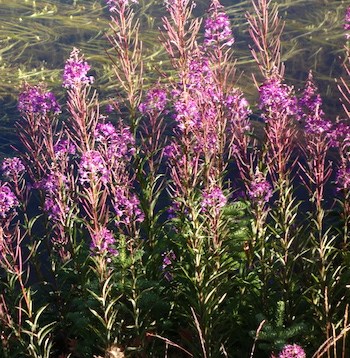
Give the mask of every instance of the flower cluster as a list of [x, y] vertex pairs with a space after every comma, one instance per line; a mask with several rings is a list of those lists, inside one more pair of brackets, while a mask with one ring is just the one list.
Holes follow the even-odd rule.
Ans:
[[303, 348], [296, 344], [292, 344], [294, 345], [288, 345], [284, 346], [284, 347], [280, 353], [279, 352], [278, 358], [306, 358], [306, 354]]
[[88, 85], [93, 83], [94, 79], [92, 76], [87, 75], [90, 69], [90, 65], [84, 60], [84, 56], [80, 54], [80, 49], [74, 48], [71, 53], [69, 58], [66, 62], [64, 70], [63, 79], [63, 87], [69, 89], [73, 89], [81, 86], [82, 85]]
[[248, 191], [248, 195], [250, 199], [260, 205], [264, 205], [263, 204], [268, 202], [272, 196], [272, 189], [270, 184], [266, 179], [262, 172], [261, 172], [257, 169], [250, 183], [250, 187]]
[[59, 159], [64, 157], [68, 155], [74, 155], [76, 152], [76, 147], [71, 143], [67, 140], [60, 139], [54, 146], [54, 150], [56, 159]]
[[172, 249], [170, 250], [162, 253], [163, 260], [162, 263], [162, 271], [164, 272], [164, 276], [167, 281], [172, 281], [173, 277], [173, 275], [170, 271], [169, 273], [169, 269], [172, 269], [172, 263], [176, 260], [176, 256]]
[[318, 92], [318, 89], [313, 80], [312, 72], [310, 72], [302, 95], [299, 101], [299, 112], [301, 116], [305, 121], [305, 129], [308, 134], [315, 135], [321, 135], [325, 134], [328, 136], [332, 136], [332, 123], [324, 118], [324, 113], [321, 107], [322, 105], [322, 99]]
[[119, 186], [114, 194], [113, 202], [113, 206], [117, 217], [116, 220], [116, 224], [119, 228], [123, 224], [127, 226], [132, 223], [141, 222], [144, 220], [144, 215], [140, 208], [140, 204], [139, 200], [136, 195], [131, 194], [125, 187]]
[[93, 234], [92, 235], [92, 240], [90, 245], [90, 249], [93, 253], [100, 254], [106, 254], [112, 256], [116, 256], [118, 255], [118, 251], [115, 247], [115, 239], [112, 232], [106, 228], [104, 227], [97, 232]]
[[202, 210], [205, 212], [210, 210], [214, 210], [215, 214], [219, 213], [221, 208], [225, 206], [227, 202], [227, 198], [226, 197], [218, 186], [214, 186], [214, 187], [208, 189], [204, 191], [202, 195], [203, 197], [201, 204]]
[[33, 114], [46, 115], [51, 113], [56, 114], [62, 113], [60, 107], [53, 93], [46, 90], [43, 85], [31, 86], [26, 84], [22, 92], [20, 93], [18, 101], [18, 108], [19, 112], [23, 115], [28, 114]]
[[44, 210], [48, 215], [49, 220], [58, 221], [69, 211], [68, 207], [62, 203], [58, 199], [58, 193], [62, 185], [67, 185], [67, 180], [66, 176], [62, 173], [58, 172], [51, 172], [39, 183], [38, 187], [45, 191], [45, 195]]
[[338, 191], [339, 190], [344, 190], [349, 191], [350, 189], [350, 167], [340, 167], [337, 173], [337, 177], [336, 182]]
[[223, 6], [219, 4], [218, 0], [213, 0], [210, 9], [210, 16], [205, 22], [205, 34], [204, 45], [208, 47], [213, 46], [230, 46], [234, 43], [234, 39], [230, 25], [229, 18], [225, 12], [221, 10]]
[[306, 118], [308, 113], [315, 113], [318, 108], [319, 108], [320, 114], [323, 115], [323, 112], [321, 108], [322, 106], [322, 99], [319, 93], [318, 94], [318, 89], [314, 82], [312, 73], [310, 70], [308, 77], [304, 90], [300, 99], [299, 100], [299, 106], [302, 111], [301, 116], [303, 117], [301, 118]]
[[14, 158], [5, 158], [2, 164], [3, 175], [8, 179], [14, 179], [19, 177], [25, 170], [25, 168], [20, 158], [16, 157], [12, 157]]
[[81, 184], [88, 183], [91, 181], [97, 182], [97, 181], [101, 180], [103, 184], [107, 184], [109, 176], [109, 172], [106, 167], [105, 163], [100, 152], [93, 150], [83, 153], [80, 163], [79, 168], [80, 182]]
[[[225, 105], [230, 115], [231, 124], [235, 125], [236, 122], [241, 122], [248, 118], [248, 116], [253, 112], [249, 108], [248, 102], [243, 95], [241, 91], [237, 89], [233, 89], [225, 98]], [[245, 125], [246, 126], [245, 130], [250, 131], [250, 127], [249, 122], [246, 122]]]
[[162, 112], [165, 108], [167, 104], [167, 95], [166, 91], [160, 88], [153, 88], [147, 92], [145, 101], [140, 104], [139, 107], [140, 112], [145, 115], [145, 114], [150, 113], [150, 114]]
[[269, 79], [268, 79], [260, 86], [259, 91], [260, 99], [259, 108], [269, 113], [292, 115], [298, 114], [297, 100], [293, 93], [293, 89], [294, 88], [282, 83], [278, 77], [274, 77]]
[[13, 209], [19, 205], [19, 203], [16, 197], [6, 183], [4, 184], [0, 183], [0, 218], [5, 218]]
[[98, 143], [105, 148], [106, 152], [106, 156], [105, 160], [109, 163], [113, 163], [114, 161], [122, 159], [127, 160], [131, 159], [135, 152], [135, 140], [133, 136], [128, 127], [123, 127], [117, 128], [111, 123], [99, 123], [96, 127], [95, 134], [95, 138]]

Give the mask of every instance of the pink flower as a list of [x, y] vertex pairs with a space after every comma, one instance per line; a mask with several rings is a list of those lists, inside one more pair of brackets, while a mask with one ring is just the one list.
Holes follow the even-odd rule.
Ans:
[[1, 218], [5, 218], [13, 209], [19, 205], [19, 203], [15, 195], [14, 194], [7, 185], [8, 184], [1, 184], [0, 182], [0, 216]]
[[231, 30], [229, 18], [225, 12], [221, 10], [224, 7], [216, 0], [214, 0], [209, 10], [210, 12], [210, 16], [205, 22], [205, 34], [204, 45], [208, 47], [220, 45], [221, 46], [230, 46], [234, 43], [234, 39]]
[[101, 228], [98, 232], [93, 234], [92, 237], [92, 241], [90, 247], [91, 251], [92, 251], [99, 254], [106, 254], [114, 256], [118, 255], [118, 250], [115, 249], [115, 239], [112, 232], [106, 228]]
[[306, 358], [306, 354], [302, 347], [296, 344], [292, 344], [294, 345], [288, 345], [284, 346], [284, 347], [280, 353], [279, 352], [278, 358]]
[[253, 201], [256, 202], [261, 205], [269, 201], [272, 196], [272, 189], [270, 184], [266, 179], [262, 172], [261, 172], [257, 169], [252, 180], [250, 184], [250, 187], [248, 193], [249, 198]]
[[31, 86], [26, 84], [23, 90], [19, 96], [18, 103], [18, 109], [22, 115], [30, 113], [35, 114], [45, 115], [51, 113], [57, 114], [61, 113], [60, 107], [53, 93], [47, 91], [43, 85]]
[[216, 214], [218, 214], [221, 208], [225, 206], [227, 202], [227, 198], [226, 197], [218, 186], [215, 186], [209, 189], [208, 189], [203, 192], [203, 199], [201, 205], [202, 208], [204, 212], [208, 211], [209, 210], [214, 210]]
[[2, 166], [3, 174], [6, 178], [10, 179], [17, 178], [25, 171], [25, 168], [20, 158], [16, 157], [12, 157], [14, 158], [7, 158], [3, 160]]
[[75, 88], [79, 87], [84, 84], [89, 85], [93, 83], [94, 79], [92, 76], [88, 76], [87, 74], [90, 69], [90, 65], [84, 60], [84, 56], [80, 54], [80, 49], [74, 48], [71, 53], [69, 58], [66, 62], [64, 70], [63, 79], [63, 87], [68, 88]]

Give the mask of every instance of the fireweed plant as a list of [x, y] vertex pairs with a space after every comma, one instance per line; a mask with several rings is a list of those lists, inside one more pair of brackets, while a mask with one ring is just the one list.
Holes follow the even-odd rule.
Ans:
[[[256, 85], [258, 102], [250, 105], [237, 85], [234, 52], [234, 32], [224, 8], [218, 0], [212, 0], [203, 19], [194, 17], [195, 2], [188, 0], [164, 1], [167, 15], [163, 17], [159, 38], [170, 60], [173, 76], [167, 80], [158, 68], [159, 77], [150, 88], [144, 88], [142, 46], [139, 36], [141, 25], [137, 19], [138, 0], [107, 0], [111, 26], [106, 35], [111, 48], [106, 53], [113, 64], [119, 98], [105, 109], [101, 108], [90, 65], [78, 48], [74, 48], [66, 62], [62, 77], [67, 102], [60, 105], [44, 84], [24, 85], [17, 104], [21, 117], [17, 125], [21, 145], [14, 156], [3, 161], [0, 188], [0, 325], [2, 357], [277, 357], [347, 357], [349, 353], [349, 319], [350, 147], [350, 53], [348, 41], [345, 46], [344, 76], [337, 80], [344, 111], [334, 121], [328, 120], [312, 72], [305, 80], [305, 88], [296, 89], [284, 80], [284, 65], [281, 61], [281, 40], [284, 25], [279, 15], [277, 6], [266, 0], [253, 0], [253, 11], [246, 16], [252, 41], [251, 53], [259, 71], [252, 79]], [[258, 114], [264, 122], [264, 135], [256, 136], [252, 113]], [[350, 7], [345, 16], [345, 39], [349, 41]]]

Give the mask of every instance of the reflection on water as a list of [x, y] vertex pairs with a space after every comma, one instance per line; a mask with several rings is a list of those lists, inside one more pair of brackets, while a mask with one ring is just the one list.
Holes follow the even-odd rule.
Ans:
[[[57, 94], [61, 92], [60, 79], [63, 64], [73, 46], [80, 48], [94, 68], [99, 91], [104, 92], [104, 97], [113, 96], [117, 89], [110, 63], [105, 53], [107, 45], [104, 35], [108, 28], [109, 15], [103, 0], [98, 1], [88, 0], [0, 0], [0, 79], [0, 114], [1, 126], [11, 128], [13, 121], [15, 99], [21, 84], [24, 80], [33, 83], [44, 80]], [[304, 81], [309, 68], [313, 69], [328, 108], [334, 108], [337, 96], [333, 78], [340, 75], [339, 57], [343, 46], [343, 36], [342, 25], [346, 4], [341, 1], [314, 0], [311, 8], [309, 0], [277, 0], [281, 16], [287, 21], [283, 37], [283, 59], [287, 64], [287, 77], [297, 86]], [[234, 56], [237, 60], [238, 73], [242, 73], [239, 83], [244, 85], [245, 92], [253, 97], [255, 92], [251, 79], [251, 73], [256, 71], [249, 52], [248, 45], [250, 41], [247, 35], [247, 27], [244, 15], [251, 7], [251, 1], [221, 0], [231, 18], [235, 36]], [[141, 0], [137, 9], [142, 28], [142, 40], [144, 44], [146, 69], [150, 73], [162, 63], [162, 71], [166, 68], [166, 59], [158, 41], [160, 21], [161, 16], [165, 14], [162, 0]], [[199, 16], [208, 8], [209, 0], [198, 0], [194, 15]], [[12, 131], [8, 128], [7, 139]]]

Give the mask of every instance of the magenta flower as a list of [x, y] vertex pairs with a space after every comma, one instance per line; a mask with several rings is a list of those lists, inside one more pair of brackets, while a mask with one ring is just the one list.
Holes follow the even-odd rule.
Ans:
[[45, 115], [50, 113], [57, 114], [61, 113], [60, 107], [53, 93], [47, 91], [43, 85], [31, 86], [27, 84], [24, 87], [24, 89], [19, 96], [18, 103], [18, 108], [19, 112], [23, 115], [31, 113], [34, 114]]
[[54, 150], [56, 159], [59, 159], [64, 157], [68, 155], [74, 155], [76, 152], [76, 147], [71, 143], [67, 140], [60, 139], [54, 146]]
[[112, 164], [121, 159], [129, 161], [135, 153], [135, 140], [133, 136], [128, 127], [121, 127], [117, 128], [111, 123], [100, 123], [96, 126], [95, 135], [96, 142], [98, 142], [101, 148], [100, 152], [105, 154], [104, 158], [106, 162]]
[[221, 10], [223, 7], [218, 0], [213, 0], [210, 9], [210, 18], [206, 19], [205, 24], [204, 45], [208, 47], [213, 46], [230, 46], [234, 43], [234, 39], [230, 25], [229, 18], [225, 12]]
[[17, 178], [25, 171], [25, 168], [20, 158], [16, 157], [12, 157], [14, 158], [5, 158], [2, 164], [3, 175], [8, 179], [12, 179]]
[[350, 190], [350, 167], [340, 167], [337, 173], [337, 177], [336, 182], [338, 191], [339, 190], [346, 190], [346, 191]]
[[214, 187], [208, 189], [203, 192], [203, 198], [201, 204], [202, 210], [205, 212], [210, 210], [214, 210], [214, 211], [217, 215], [219, 213], [221, 208], [225, 206], [227, 202], [227, 198], [226, 197], [218, 186], [214, 186]]
[[94, 79], [92, 76], [87, 75], [90, 69], [90, 65], [84, 60], [84, 56], [80, 54], [80, 49], [74, 48], [71, 53], [69, 58], [66, 62], [64, 70], [63, 79], [63, 87], [69, 89], [73, 89], [81, 86], [82, 85], [89, 85], [93, 83]]
[[139, 105], [139, 109], [142, 114], [151, 113], [158, 113], [162, 112], [165, 108], [167, 104], [167, 94], [165, 90], [158, 88], [153, 88], [147, 92], [145, 101], [143, 102]]
[[[349, 6], [346, 11], [345, 18], [344, 29], [347, 31], [350, 31], [350, 6]], [[345, 35], [347, 39], [350, 39], [350, 34], [349, 32], [345, 32], [347, 33]]]
[[55, 197], [50, 195], [46, 196], [43, 209], [47, 214], [49, 219], [55, 221], [60, 221], [62, 215], [63, 213], [63, 215], [69, 211], [67, 207], [62, 210], [62, 208], [55, 199]]
[[324, 114], [322, 110], [321, 111], [322, 103], [322, 99], [319, 93], [318, 94], [318, 89], [314, 82], [312, 73], [310, 70], [308, 77], [303, 93], [300, 99], [299, 100], [299, 105], [301, 108], [303, 113], [302, 114], [302, 118], [306, 118], [309, 113], [315, 113], [315, 112], [319, 107], [320, 115]]
[[[225, 105], [230, 114], [230, 120], [233, 127], [237, 121], [240, 125], [252, 112], [249, 107], [248, 101], [246, 100], [241, 91], [237, 89], [233, 89], [225, 98]], [[249, 122], [245, 122], [245, 130], [249, 132], [251, 128]]]
[[0, 218], [4, 218], [19, 205], [19, 203], [15, 195], [6, 184], [7, 183], [3, 184], [0, 183]]
[[172, 249], [170, 250], [162, 253], [163, 260], [162, 265], [162, 271], [164, 272], [164, 276], [167, 281], [172, 281], [173, 279], [173, 274], [169, 271], [170, 269], [171, 271], [173, 262], [176, 260], [176, 256]]
[[116, 224], [118, 227], [123, 224], [126, 225], [130, 225], [131, 223], [142, 222], [144, 219], [144, 215], [140, 208], [140, 204], [139, 200], [136, 195], [131, 194], [127, 189], [119, 186], [116, 191], [113, 200], [113, 206], [117, 217], [116, 220]]
[[302, 347], [296, 344], [292, 344], [294, 345], [288, 345], [284, 346], [284, 347], [280, 353], [279, 352], [278, 358], [306, 358], [306, 354]]
[[310, 72], [302, 95], [299, 101], [299, 105], [301, 112], [301, 116], [305, 121], [305, 129], [308, 134], [315, 135], [325, 135], [330, 138], [333, 135], [332, 130], [332, 123], [328, 120], [324, 119], [324, 113], [321, 107], [322, 105], [322, 99], [318, 92], [318, 89], [313, 80], [312, 72]]
[[109, 176], [109, 172], [106, 167], [103, 159], [99, 151], [92, 150], [84, 153], [81, 159], [81, 161], [79, 166], [80, 184], [88, 183], [91, 181], [96, 181], [101, 180], [103, 184], [107, 183]]
[[293, 87], [288, 86], [282, 83], [280, 79], [275, 77], [267, 80], [259, 87], [260, 101], [259, 108], [269, 113], [274, 113], [290, 115], [296, 115], [298, 112], [297, 104], [297, 100], [293, 92]]
[[261, 205], [268, 202], [272, 196], [272, 188], [270, 184], [266, 179], [262, 172], [261, 172], [257, 169], [251, 182], [250, 183], [250, 187], [248, 191], [248, 195], [251, 200]]
[[113, 256], [117, 256], [118, 255], [118, 251], [115, 247], [115, 239], [112, 232], [106, 228], [101, 228], [98, 232], [93, 234], [92, 236], [92, 240], [90, 246], [90, 250], [95, 253], [100, 254], [105, 254]]

